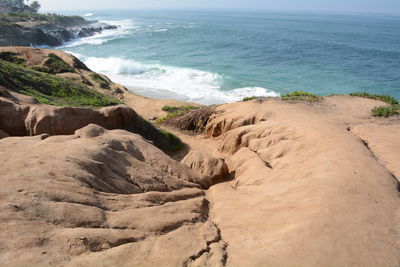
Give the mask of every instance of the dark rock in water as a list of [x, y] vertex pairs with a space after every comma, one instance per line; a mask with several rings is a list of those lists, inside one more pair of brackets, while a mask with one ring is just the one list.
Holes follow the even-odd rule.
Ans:
[[89, 37], [102, 32], [102, 31], [107, 30], [117, 29], [117, 26], [96, 22], [86, 23], [85, 24], [71, 27], [52, 24], [47, 24], [31, 26], [22, 26], [17, 24], [0, 26], [0, 46], [33, 46], [37, 45], [58, 46], [64, 43], [78, 38]]

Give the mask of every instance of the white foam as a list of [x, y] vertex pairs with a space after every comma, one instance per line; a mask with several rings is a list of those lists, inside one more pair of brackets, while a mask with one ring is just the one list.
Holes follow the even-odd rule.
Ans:
[[76, 39], [70, 42], [63, 44], [60, 48], [65, 48], [74, 47], [82, 45], [101, 45], [119, 37], [129, 34], [131, 30], [135, 28], [133, 21], [129, 20], [117, 20], [115, 21], [103, 20], [99, 22], [105, 23], [111, 25], [115, 25], [119, 27], [116, 29], [103, 30], [102, 32], [93, 36]]
[[94, 13], [87, 13], [82, 16], [86, 17], [90, 17], [94, 15]]
[[132, 60], [128, 60], [116, 57], [101, 58], [95, 57], [89, 57], [83, 60], [93, 71], [100, 72], [102, 73], [115, 75], [120, 74], [124, 75], [135, 74], [140, 74], [146, 71], [148, 69], [144, 65]]
[[280, 95], [273, 91], [260, 87], [247, 87], [224, 91], [221, 88], [224, 78], [221, 74], [193, 69], [168, 66], [153, 64], [142, 64], [133, 60], [111, 57], [106, 58], [92, 57], [84, 58], [80, 57], [86, 65], [93, 70], [104, 74], [108, 76], [114, 81], [122, 84], [130, 88], [137, 88], [144, 96], [156, 97], [158, 92], [162, 93], [162, 97], [177, 99], [205, 104], [213, 104], [233, 102], [242, 100], [244, 97], [255, 96], [276, 97]]
[[165, 32], [169, 30], [170, 29], [164, 29], [166, 28], [162, 29], [158, 29], [153, 32]]

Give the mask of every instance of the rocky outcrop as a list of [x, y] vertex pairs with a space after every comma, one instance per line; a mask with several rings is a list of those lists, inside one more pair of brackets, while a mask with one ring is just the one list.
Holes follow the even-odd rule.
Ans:
[[66, 42], [79, 38], [92, 36], [105, 30], [116, 29], [117, 26], [96, 22], [83, 21], [79, 21], [80, 24], [71, 26], [42, 22], [41, 21], [33, 23], [17, 23], [0, 25], [0, 46], [59, 46]]
[[[95, 103], [100, 98], [106, 99], [106, 102], [119, 102], [114, 99], [122, 100], [127, 89], [121, 85], [113, 82], [104, 75], [92, 71], [82, 62], [72, 55], [58, 50], [43, 49], [19, 46], [11, 47], [0, 47], [0, 96], [7, 97], [7, 89], [18, 92], [31, 91], [31, 95], [37, 91], [45, 98], [45, 103], [52, 102], [64, 105], [69, 104], [81, 104], [78, 100], [86, 97], [92, 100], [87, 102], [85, 106], [94, 106], [89, 103], [91, 102]], [[45, 96], [60, 90], [68, 91], [59, 95], [63, 97], [57, 97], [53, 95], [49, 98]], [[72, 102], [68, 103], [67, 97], [72, 98]], [[95, 92], [108, 96], [105, 98]], [[38, 101], [33, 99], [34, 103], [38, 103]], [[1, 89], [2, 85], [5, 89]], [[79, 95], [83, 91], [85, 92]], [[61, 101], [61, 103], [56, 102]]]
[[326, 97], [318, 103], [289, 103], [278, 99], [259, 102], [234, 103], [218, 107], [216, 115], [209, 122], [206, 133], [213, 141], [216, 151], [225, 157], [229, 170], [234, 176], [230, 182], [215, 184], [206, 194], [211, 204], [211, 219], [218, 225], [224, 239], [227, 243], [227, 266], [383, 266], [400, 265], [397, 246], [399, 239], [399, 223], [398, 218], [400, 201], [396, 176], [400, 152], [398, 144], [399, 121], [395, 119], [382, 121], [372, 117], [370, 110], [380, 102], [367, 99], [355, 99], [348, 96]]
[[217, 183], [227, 177], [229, 173], [228, 168], [223, 159], [213, 157], [213, 156], [205, 152], [193, 150], [188, 153], [182, 160], [181, 162], [195, 171], [210, 178], [213, 184]]
[[0, 139], [2, 139], [8, 137], [10, 137], [8, 136], [10, 135], [5, 132], [1, 130], [0, 131]]
[[101, 108], [97, 110], [88, 108], [80, 108], [58, 107], [46, 105], [27, 104], [31, 102], [31, 98], [12, 92], [8, 92], [8, 97], [0, 97], [0, 129], [12, 136], [30, 136], [43, 134], [54, 135], [68, 135], [72, 134], [77, 130], [89, 124], [96, 124], [108, 129], [123, 129], [143, 136], [159, 147], [166, 150], [174, 150], [174, 145], [173, 141], [140, 116], [132, 109], [128, 106], [122, 105]]
[[0, 200], [0, 239], [0, 265], [15, 266], [24, 266], [28, 261], [31, 266], [122, 266], [135, 265], [139, 266], [158, 265], [185, 266], [201, 262], [210, 263], [214, 266], [223, 265], [226, 258], [225, 250], [226, 246], [216, 225], [208, 219], [209, 205], [201, 188], [204, 177], [196, 173], [184, 165], [172, 159], [140, 136], [123, 130], [115, 130], [109, 131], [96, 125], [88, 125], [71, 135], [57, 136], [40, 135], [33, 137], [10, 137], [0, 140], [0, 181], [1, 185]]

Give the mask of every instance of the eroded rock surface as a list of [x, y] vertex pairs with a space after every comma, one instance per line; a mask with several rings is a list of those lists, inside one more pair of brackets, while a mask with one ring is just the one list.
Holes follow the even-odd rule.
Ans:
[[[0, 265], [11, 266], [37, 265], [42, 266], [314, 266], [400, 266], [399, 236], [400, 199], [398, 189], [398, 162], [400, 158], [398, 147], [399, 119], [376, 119], [371, 116], [371, 108], [382, 103], [373, 100], [341, 96], [325, 97], [316, 103], [297, 103], [278, 100], [252, 101], [219, 106], [207, 125], [205, 137], [185, 136], [192, 149], [180, 163], [166, 155], [143, 137], [124, 130], [110, 130], [92, 123], [67, 135], [42, 134], [31, 137], [8, 137], [0, 140]], [[33, 101], [11, 93], [0, 98], [5, 104], [0, 106], [4, 110], [13, 107], [9, 113], [22, 118], [21, 132], [32, 128], [32, 134], [64, 128], [75, 124], [59, 118], [74, 116], [75, 110], [57, 108], [35, 112]], [[20, 120], [0, 120], [0, 129]], [[218, 175], [233, 178], [222, 183]], [[26, 128], [24, 120], [30, 117], [31, 125]]]
[[[206, 135], [214, 140], [218, 152], [225, 157], [229, 170], [235, 176], [231, 182], [214, 185], [206, 194], [211, 204], [211, 218], [219, 226], [222, 235], [227, 244], [227, 266], [395, 266], [400, 264], [399, 237], [399, 217], [400, 201], [398, 189], [398, 182], [392, 174], [397, 174], [396, 166], [400, 158], [398, 151], [398, 120], [387, 121], [388, 126], [380, 128], [379, 121], [371, 116], [371, 109], [380, 103], [372, 100], [342, 96], [338, 97], [329, 97], [316, 103], [289, 103], [278, 100], [255, 101], [229, 104], [218, 107], [219, 111], [207, 125]], [[348, 130], [353, 125], [360, 125], [351, 130], [364, 138], [371, 146], [375, 156], [359, 137]]]
[[12, 136], [31, 136], [43, 134], [56, 135], [71, 135], [77, 130], [89, 124], [93, 123], [101, 126], [107, 129], [122, 129], [139, 134], [152, 141], [159, 147], [167, 150], [171, 148], [170, 140], [154, 127], [140, 116], [131, 108], [125, 105], [111, 106], [98, 109], [66, 107], [60, 107], [45, 105], [32, 104], [32, 98], [4, 89], [3, 97], [0, 96], [0, 129]]
[[228, 168], [224, 160], [219, 158], [216, 158], [209, 154], [201, 151], [192, 150], [194, 151], [189, 152], [181, 162], [195, 171], [206, 176], [210, 177], [213, 184], [219, 182], [228, 176], [229, 173]]
[[58, 266], [62, 265], [79, 266], [133, 266], [166, 265], [173, 266], [186, 265], [199, 262], [209, 262], [223, 264], [225, 260], [225, 244], [221, 239], [219, 230], [208, 218], [209, 204], [201, 189], [207, 178], [194, 172], [184, 165], [173, 160], [140, 136], [123, 130], [115, 130], [109, 131], [99, 126], [91, 124], [77, 131], [72, 135], [54, 136], [42, 135], [31, 137], [10, 137], [0, 140], [0, 177], [2, 185], [0, 189], [0, 265], [14, 266], [37, 265]]

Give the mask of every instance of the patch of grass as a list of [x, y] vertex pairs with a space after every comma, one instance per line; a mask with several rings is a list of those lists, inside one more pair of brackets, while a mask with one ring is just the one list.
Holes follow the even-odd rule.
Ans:
[[378, 117], [389, 117], [400, 114], [400, 105], [391, 105], [389, 106], [379, 106], [372, 109], [372, 112], [373, 116]]
[[388, 95], [368, 94], [370, 93], [362, 92], [356, 92], [349, 95], [354, 96], [356, 96], [361, 97], [378, 100], [385, 102], [391, 105], [396, 105], [400, 103], [394, 98]]
[[199, 108], [199, 107], [187, 105], [188, 106], [170, 106], [166, 105], [161, 108], [163, 111], [171, 113], [174, 112], [181, 110], [183, 111], [187, 111]]
[[0, 59], [13, 63], [18, 64], [23, 64], [25, 63], [25, 59], [21, 58], [18, 53], [6, 51], [4, 52], [0, 52]]
[[156, 119], [157, 124], [158, 123], [162, 123], [168, 120], [176, 117], [181, 116], [187, 112], [188, 111], [177, 110], [179, 111], [171, 112], [173, 113], [168, 113], [168, 114], [162, 117]]
[[164, 116], [157, 119], [156, 120], [157, 123], [162, 123], [170, 119], [184, 115], [187, 112], [191, 110], [197, 109], [200, 107], [192, 106], [163, 106], [162, 109], [163, 111], [168, 112], [168, 114]]
[[294, 91], [292, 92], [282, 96], [283, 101], [284, 100], [297, 101], [305, 101], [312, 102], [316, 101], [320, 99], [319, 97], [313, 94], [307, 92], [301, 91]]
[[259, 97], [255, 96], [252, 96], [250, 97], [246, 97], [242, 99], [242, 102], [245, 102], [250, 101]]
[[178, 151], [184, 148], [184, 145], [180, 139], [175, 135], [165, 130], [159, 129], [158, 129], [162, 135], [164, 135], [168, 140], [170, 144], [171, 144], [175, 151]]
[[115, 99], [97, 92], [87, 87], [85, 84], [73, 81], [69, 79], [46, 73], [36, 71], [30, 68], [2, 60], [0, 60], [0, 85], [23, 94], [31, 96], [37, 99], [40, 103], [61, 106], [86, 107], [99, 107], [120, 104], [121, 102]]
[[108, 81], [104, 78], [98, 74], [97, 73], [94, 73], [90, 74], [91, 78], [98, 83], [101, 88], [106, 89], [110, 89], [110, 82]]
[[381, 101], [388, 103], [391, 106], [378, 106], [372, 109], [372, 115], [376, 117], [389, 117], [400, 114], [400, 105], [397, 99], [388, 95], [368, 94], [370, 93], [362, 92], [357, 92], [349, 94], [352, 96], [362, 97]]
[[63, 73], [68, 73], [66, 72], [74, 73], [76, 73], [75, 72], [74, 68], [73, 68], [63, 60], [55, 54], [52, 53], [48, 55], [48, 56], [44, 63], [42, 68], [35, 68], [35, 70], [52, 74]]

